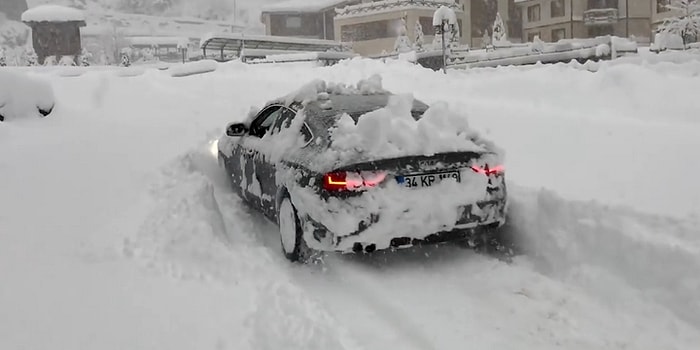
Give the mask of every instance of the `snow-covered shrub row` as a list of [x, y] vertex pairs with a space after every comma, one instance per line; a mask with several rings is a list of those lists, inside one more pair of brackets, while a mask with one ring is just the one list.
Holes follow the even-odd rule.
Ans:
[[37, 117], [47, 116], [53, 110], [55, 102], [52, 88], [49, 83], [30, 76], [27, 74], [4, 69], [0, 71], [0, 121], [7, 121], [18, 118]]

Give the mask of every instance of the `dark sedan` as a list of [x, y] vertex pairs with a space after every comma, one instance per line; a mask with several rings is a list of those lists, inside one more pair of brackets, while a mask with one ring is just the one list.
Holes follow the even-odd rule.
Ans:
[[[419, 244], [471, 239], [487, 234], [504, 225], [506, 210], [506, 187], [503, 167], [494, 146], [475, 134], [457, 134], [469, 147], [444, 147], [443, 151], [402, 153], [396, 141], [374, 140], [385, 132], [394, 132], [409, 139], [401, 141], [410, 145], [415, 135], [431, 135], [410, 123], [420, 123], [429, 106], [413, 99], [409, 117], [397, 125], [408, 125], [404, 134], [399, 130], [377, 130], [369, 124], [363, 126], [377, 144], [369, 151], [362, 145], [352, 146], [352, 142], [363, 134], [341, 133], [360, 125], [363, 118], [379, 120], [387, 116], [371, 116], [391, 104], [392, 94], [385, 92], [372, 93], [327, 91], [320, 88], [316, 97], [292, 95], [270, 103], [242, 123], [231, 123], [219, 141], [219, 163], [230, 177], [234, 190], [251, 205], [279, 224], [283, 252], [291, 261], [307, 261], [314, 251], [367, 252], [390, 248], [403, 248]], [[417, 133], [411, 137], [410, 130]]]

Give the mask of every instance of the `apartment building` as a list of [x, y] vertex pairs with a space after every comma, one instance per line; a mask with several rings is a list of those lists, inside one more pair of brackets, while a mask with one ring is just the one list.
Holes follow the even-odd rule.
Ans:
[[369, 56], [378, 55], [384, 52], [392, 52], [397, 38], [402, 28], [405, 20], [408, 38], [415, 38], [415, 23], [420, 23], [423, 30], [425, 44], [433, 41], [435, 30], [432, 24], [434, 12], [442, 6], [447, 6], [453, 9], [457, 15], [461, 43], [468, 43], [471, 36], [470, 19], [464, 9], [463, 4], [450, 0], [386, 0], [382, 1], [366, 1], [357, 5], [347, 6], [338, 10], [335, 19], [335, 40], [352, 43], [354, 51], [362, 55]]
[[545, 41], [555, 41], [567, 38], [589, 38], [604, 35], [613, 35], [623, 37], [634, 37], [639, 42], [650, 42], [655, 27], [674, 14], [665, 7], [670, 0], [515, 0], [522, 11], [523, 35], [523, 40], [532, 41], [536, 35]]
[[336, 8], [341, 8], [345, 6], [359, 4], [363, 0], [317, 0], [313, 1], [289, 0], [265, 6], [262, 10], [261, 19], [266, 29], [266, 35], [295, 37], [332, 40], [335, 38], [334, 18], [336, 14]]

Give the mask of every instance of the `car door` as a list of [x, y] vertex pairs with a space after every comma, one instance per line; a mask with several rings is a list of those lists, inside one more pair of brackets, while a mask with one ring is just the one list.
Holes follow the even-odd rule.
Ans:
[[242, 174], [239, 187], [240, 186], [243, 196], [249, 203], [267, 213], [267, 203], [271, 201], [263, 192], [263, 183], [267, 183], [267, 178], [270, 176], [268, 168], [265, 164], [267, 160], [262, 151], [264, 147], [263, 143], [266, 142], [263, 138], [270, 130], [275, 122], [279, 117], [283, 107], [280, 105], [272, 105], [263, 109], [256, 117], [251, 124], [248, 134], [241, 138], [239, 144], [238, 151], [242, 160], [241, 166]]

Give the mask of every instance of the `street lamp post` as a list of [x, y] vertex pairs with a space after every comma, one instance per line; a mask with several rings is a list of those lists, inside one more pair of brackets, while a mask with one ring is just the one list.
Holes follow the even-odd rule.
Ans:
[[441, 6], [434, 14], [433, 19], [433, 25], [435, 28], [435, 35], [441, 35], [442, 41], [443, 72], [447, 74], [446, 70], [447, 60], [447, 48], [445, 32], [453, 33], [452, 32], [457, 24], [457, 20], [456, 13], [451, 9], [445, 6]]

